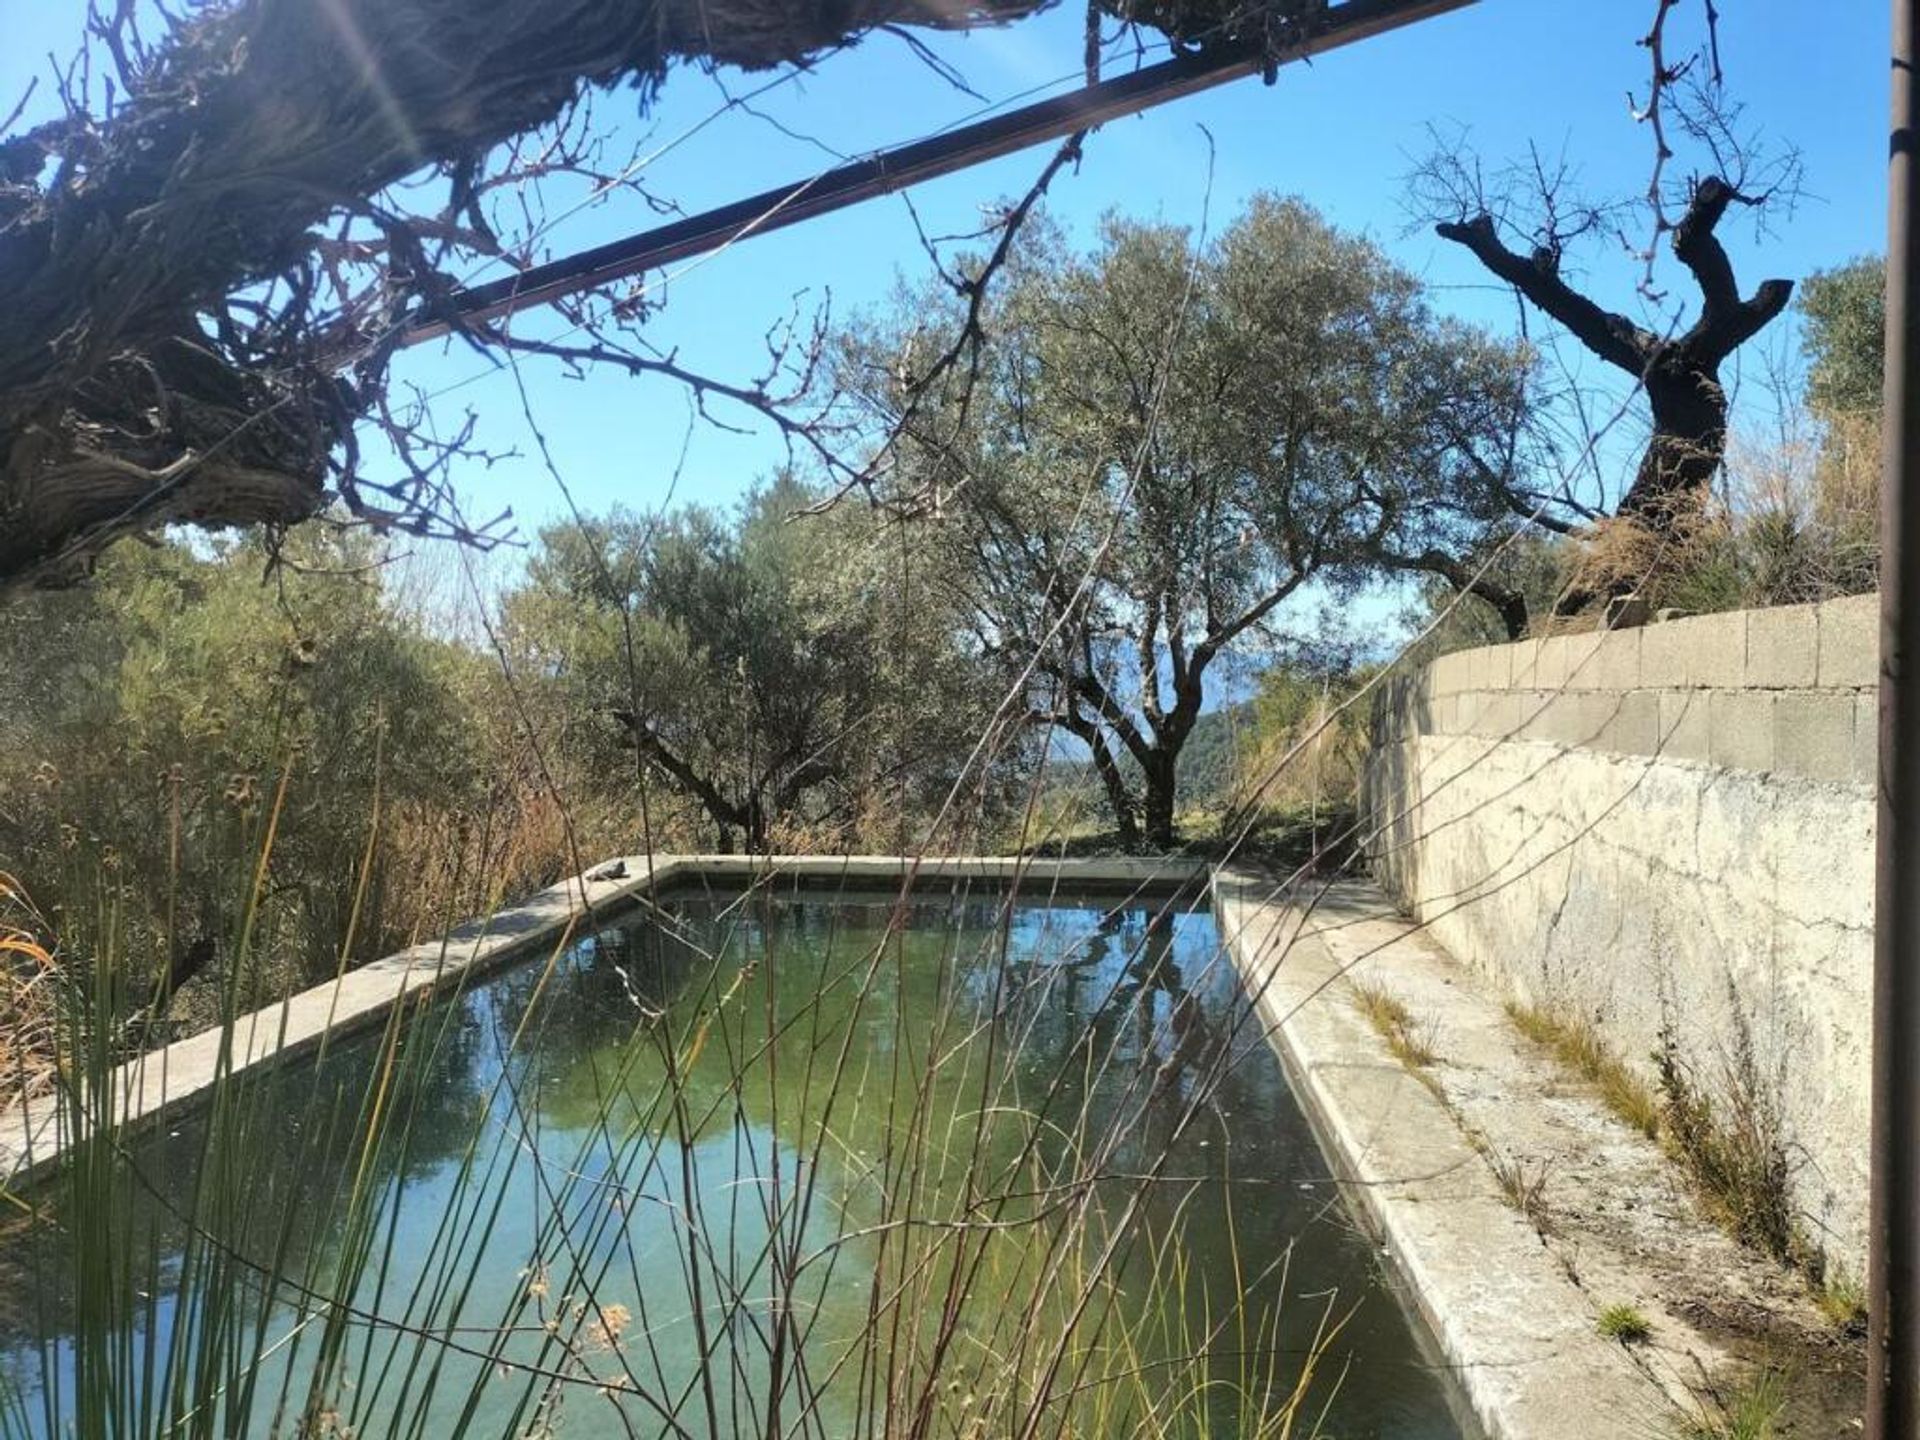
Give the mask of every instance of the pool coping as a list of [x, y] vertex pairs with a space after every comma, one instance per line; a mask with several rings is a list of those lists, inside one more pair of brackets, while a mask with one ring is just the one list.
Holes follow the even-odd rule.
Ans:
[[[1204, 861], [1173, 857], [1055, 858], [1040, 857], [776, 856], [672, 854], [623, 856], [603, 862], [487, 917], [467, 922], [442, 937], [383, 956], [237, 1019], [231, 1029], [217, 1028], [150, 1051], [117, 1067], [113, 1082], [116, 1118], [123, 1127], [145, 1127], [190, 1110], [209, 1097], [224, 1079], [256, 1069], [286, 1064], [321, 1047], [384, 1022], [398, 1006], [429, 1001], [523, 959], [541, 944], [562, 945], [599, 912], [614, 913], [669, 885], [709, 880], [736, 886], [774, 879], [834, 880], [903, 887], [950, 881], [1162, 894], [1192, 887], [1203, 900], [1210, 869]], [[46, 1177], [72, 1145], [71, 1099], [56, 1091], [0, 1111], [0, 1197]]]

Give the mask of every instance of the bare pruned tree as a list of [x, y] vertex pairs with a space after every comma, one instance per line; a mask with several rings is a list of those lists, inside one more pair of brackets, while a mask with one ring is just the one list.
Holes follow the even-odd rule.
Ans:
[[[1652, 59], [1645, 100], [1636, 99], [1632, 115], [1652, 136], [1654, 155], [1648, 187], [1640, 196], [1597, 199], [1582, 195], [1566, 161], [1551, 162], [1538, 150], [1490, 175], [1456, 137], [1436, 132], [1432, 151], [1411, 177], [1414, 205], [1440, 237], [1466, 248], [1486, 269], [1598, 358], [1628, 375], [1646, 397], [1652, 433], [1617, 512], [1658, 535], [1668, 533], [1696, 508], [1723, 463], [1727, 441], [1729, 400], [1720, 372], [1730, 357], [1783, 312], [1792, 296], [1791, 281], [1771, 278], [1744, 293], [1720, 234], [1729, 214], [1791, 204], [1801, 172], [1797, 153], [1769, 148], [1743, 125], [1740, 107], [1726, 97], [1718, 56], [1717, 16], [1709, 3], [1699, 46], [1676, 60], [1668, 26], [1680, 0], [1656, 0], [1655, 20], [1640, 42]], [[1569, 252], [1588, 240], [1619, 243], [1642, 264], [1638, 314], [1602, 304], [1570, 278]], [[1664, 249], [1685, 269], [1698, 298], [1681, 303], [1658, 284], [1657, 262]], [[1594, 594], [1577, 579], [1559, 603], [1563, 612], [1582, 608]], [[1682, 177], [1673, 172], [1678, 146], [1685, 146], [1696, 166]]]

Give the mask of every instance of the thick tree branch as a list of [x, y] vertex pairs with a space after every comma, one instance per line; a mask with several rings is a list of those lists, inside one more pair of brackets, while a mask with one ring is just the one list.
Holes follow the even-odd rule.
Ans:
[[1473, 595], [1489, 604], [1499, 615], [1510, 640], [1524, 639], [1530, 624], [1529, 608], [1524, 596], [1457, 558], [1439, 550], [1430, 548], [1416, 555], [1382, 553], [1379, 558], [1384, 566], [1405, 572], [1422, 572], [1434, 574], [1446, 580], [1457, 592]]
[[1704, 299], [1700, 315], [1682, 341], [1707, 365], [1716, 365], [1780, 314], [1792, 297], [1792, 282], [1773, 278], [1762, 283], [1750, 299], [1741, 299], [1732, 264], [1716, 232], [1731, 203], [1753, 204], [1724, 179], [1711, 176], [1697, 184], [1692, 202], [1673, 232], [1673, 253], [1692, 273]]
[[673, 752], [644, 719], [627, 710], [614, 709], [609, 712], [644, 755], [657, 764], [700, 801], [717, 824], [751, 829], [750, 809], [728, 799], [719, 789], [716, 783]]
[[[584, 0], [330, 0], [320, 4], [233, 0], [190, 8], [150, 50], [121, 50], [127, 95], [105, 116], [80, 113], [0, 144], [0, 474], [0, 577], [69, 584], [116, 535], [172, 523], [297, 522], [339, 497], [355, 500], [352, 429], [381, 391], [398, 315], [448, 289], [464, 264], [501, 250], [477, 202], [503, 179], [475, 159], [503, 153], [516, 184], [570, 165], [520, 138], [572, 126], [576, 143], [592, 140], [583, 116], [595, 87], [635, 86], [646, 104], [674, 63], [729, 64], [756, 70], [803, 62], [885, 25], [959, 29], [1020, 19], [1046, 0]], [[143, 371], [165, 371], [168, 350], [209, 344], [223, 373], [168, 386], [173, 404], [155, 408]], [[209, 441], [271, 411], [274, 421], [211, 453]], [[430, 194], [439, 213], [394, 213]]]
[[1438, 223], [1435, 231], [1441, 237], [1465, 247], [1490, 271], [1519, 290], [1533, 304], [1560, 323], [1596, 356], [1636, 376], [1644, 370], [1658, 339], [1621, 314], [1608, 311], [1565, 284], [1551, 256], [1543, 252], [1526, 258], [1509, 249], [1500, 239], [1492, 217], [1484, 213], [1463, 221]]

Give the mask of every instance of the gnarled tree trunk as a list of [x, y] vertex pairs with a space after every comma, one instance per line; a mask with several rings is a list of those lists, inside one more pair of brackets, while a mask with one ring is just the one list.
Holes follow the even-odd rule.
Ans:
[[[1749, 298], [1741, 295], [1730, 260], [1715, 231], [1733, 203], [1751, 203], [1723, 178], [1710, 177], [1697, 183], [1686, 213], [1673, 230], [1673, 253], [1691, 273], [1702, 297], [1696, 322], [1677, 336], [1658, 335], [1572, 289], [1559, 275], [1558, 255], [1544, 249], [1524, 257], [1504, 245], [1490, 214], [1437, 225], [1437, 234], [1466, 248], [1493, 274], [1513, 285], [1528, 301], [1560, 323], [1592, 353], [1634, 377], [1647, 392], [1654, 433], [1617, 512], [1663, 537], [1700, 501], [1724, 460], [1727, 430], [1727, 397], [1718, 377], [1721, 364], [1783, 311], [1793, 294], [1791, 281], [1765, 280]], [[1577, 576], [1555, 608], [1567, 614], [1622, 586], [1619, 580], [1594, 583]]]
[[[350, 436], [381, 390], [396, 316], [457, 283], [431, 260], [421, 236], [486, 225], [460, 206], [493, 146], [553, 123], [588, 87], [634, 84], [647, 99], [676, 61], [759, 69], [802, 62], [883, 26], [963, 29], [1017, 19], [1049, 4], [1046, 0], [326, 0], [235, 0], [188, 11], [149, 60], [133, 57], [124, 29], [145, 6], [102, 7], [125, 94], [112, 117], [74, 116], [0, 143], [0, 588], [74, 582], [115, 537], [173, 523], [294, 522], [341, 495], [358, 504]], [[338, 293], [347, 220], [387, 237], [380, 275], [350, 296]], [[376, 199], [400, 181], [438, 169], [452, 215], [396, 215]], [[1153, 7], [1146, 18], [1175, 32], [1208, 32], [1239, 7], [1226, 0]], [[398, 522], [419, 521], [419, 501], [400, 490]], [[1266, 18], [1302, 14], [1309, 1], [1278, 0]], [[1106, 0], [1107, 13], [1130, 18], [1132, 0]], [[277, 280], [273, 311], [259, 302]]]

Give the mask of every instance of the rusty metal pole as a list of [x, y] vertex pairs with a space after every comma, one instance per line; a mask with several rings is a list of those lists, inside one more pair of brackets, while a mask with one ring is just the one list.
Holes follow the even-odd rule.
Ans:
[[1914, 46], [1920, 27], [1920, 0], [1893, 0], [1885, 369], [1884, 464], [1881, 504], [1881, 659], [1879, 721], [1869, 1264], [1870, 1336], [1866, 1433], [1870, 1440], [1913, 1440], [1920, 1435], [1920, 671], [1909, 663], [1920, 651], [1920, 333], [1920, 226], [1915, 225], [1916, 163]]

